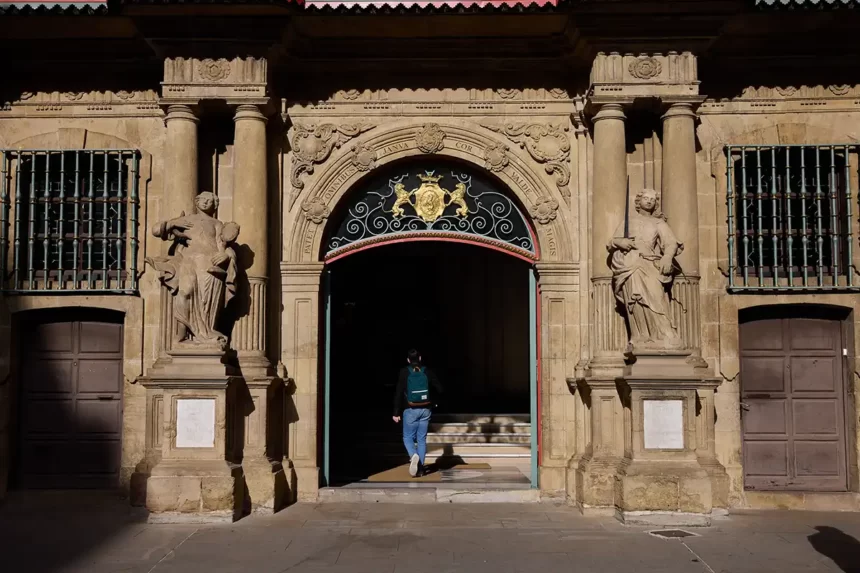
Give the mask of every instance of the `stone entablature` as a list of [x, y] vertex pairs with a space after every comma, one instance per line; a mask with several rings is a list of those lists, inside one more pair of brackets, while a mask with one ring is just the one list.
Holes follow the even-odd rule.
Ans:
[[66, 117], [85, 116], [89, 117], [103, 115], [126, 117], [144, 117], [161, 114], [158, 104], [158, 95], [154, 90], [132, 91], [118, 91], [54, 92], [24, 92], [14, 101], [6, 102], [0, 106], [0, 117]]
[[227, 59], [205, 59], [176, 57], [165, 59], [161, 101], [163, 105], [176, 104], [192, 105], [207, 99], [223, 99], [229, 104], [264, 104], [268, 102], [267, 93], [268, 71], [267, 60], [252, 57]]
[[665, 102], [696, 101], [699, 95], [699, 85], [696, 56], [688, 52], [681, 53], [671, 52], [665, 55], [659, 53], [633, 55], [613, 52], [608, 55], [600, 52], [593, 62], [590, 80], [589, 96], [596, 103], [627, 103], [639, 98], [659, 98]]
[[730, 99], [707, 99], [698, 110], [702, 115], [749, 113], [761, 114], [774, 113], [828, 113], [860, 110], [860, 85], [846, 85], [786, 86], [749, 86], [742, 91], [741, 95]]
[[369, 117], [411, 116], [476, 116], [517, 115], [568, 116], [575, 112], [573, 98], [564, 89], [484, 89], [447, 88], [443, 89], [363, 90], [342, 90], [335, 93], [330, 99], [304, 105], [290, 105], [289, 116], [294, 117], [314, 116]]

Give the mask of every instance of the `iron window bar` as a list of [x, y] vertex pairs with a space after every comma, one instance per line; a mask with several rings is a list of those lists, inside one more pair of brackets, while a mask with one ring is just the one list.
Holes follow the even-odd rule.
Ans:
[[127, 149], [59, 150], [52, 149], [0, 150], [0, 288], [4, 294], [69, 293], [135, 294], [138, 290], [138, 223], [140, 151]]
[[853, 260], [853, 202], [852, 177], [856, 176], [856, 161], [860, 146], [853, 144], [799, 145], [758, 145], [726, 146], [727, 167], [728, 249], [729, 292], [764, 291], [860, 291], [860, 283]]

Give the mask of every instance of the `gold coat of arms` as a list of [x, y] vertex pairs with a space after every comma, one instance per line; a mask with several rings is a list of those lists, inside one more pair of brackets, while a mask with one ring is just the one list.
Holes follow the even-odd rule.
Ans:
[[443, 176], [435, 176], [434, 172], [427, 171], [425, 175], [418, 176], [422, 183], [418, 188], [408, 191], [402, 183], [397, 183], [394, 188], [396, 199], [392, 209], [392, 217], [397, 218], [406, 214], [402, 206], [407, 204], [412, 206], [418, 216], [426, 223], [432, 223], [441, 217], [447, 207], [453, 204], [457, 205], [456, 215], [466, 218], [470, 212], [465, 200], [466, 185], [459, 181], [452, 192], [441, 187], [438, 183]]

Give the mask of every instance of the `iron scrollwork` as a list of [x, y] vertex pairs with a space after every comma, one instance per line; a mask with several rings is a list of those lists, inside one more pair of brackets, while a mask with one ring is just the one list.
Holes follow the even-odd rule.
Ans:
[[455, 169], [439, 169], [437, 165], [435, 170], [426, 169], [398, 174], [369, 187], [367, 191], [358, 194], [349, 206], [340, 224], [328, 240], [326, 257], [330, 258], [353, 248], [398, 237], [460, 238], [494, 245], [531, 258], [535, 257], [535, 246], [532, 232], [526, 219], [514, 202], [487, 182]]

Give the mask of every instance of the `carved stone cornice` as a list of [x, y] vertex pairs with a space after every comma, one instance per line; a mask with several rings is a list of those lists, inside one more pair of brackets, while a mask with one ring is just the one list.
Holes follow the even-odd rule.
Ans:
[[315, 125], [294, 124], [291, 141], [292, 159], [291, 177], [292, 190], [289, 196], [288, 208], [292, 209], [295, 201], [305, 186], [302, 176], [314, 174], [315, 166], [323, 163], [328, 159], [335, 148], [340, 148], [345, 142], [375, 127], [371, 124], [362, 123], [337, 125], [330, 123]]
[[569, 157], [571, 146], [568, 135], [569, 127], [552, 124], [528, 123], [509, 123], [502, 125], [482, 122], [482, 126], [492, 131], [502, 134], [528, 152], [532, 159], [543, 165], [547, 173], [555, 176], [555, 182], [561, 195], [569, 205], [571, 195], [569, 187], [570, 176]]
[[263, 105], [268, 103], [267, 93], [267, 60], [250, 57], [227, 59], [204, 59], [177, 57], [165, 59], [161, 104], [166, 105], [179, 103], [192, 105], [207, 99], [217, 99], [226, 100], [228, 104], [252, 104]]
[[730, 99], [706, 100], [700, 108], [700, 113], [707, 114], [734, 113], [740, 112], [753, 113], [837, 112], [849, 110], [854, 111], [860, 109], [860, 85], [820, 85], [810, 86], [802, 85], [798, 86], [751, 86], [744, 89], [740, 96]]
[[306, 104], [290, 104], [289, 116], [297, 118], [326, 116], [341, 117], [354, 116], [359, 117], [378, 116], [382, 118], [399, 117], [411, 117], [497, 115], [503, 116], [518, 115], [563, 116], [573, 113], [573, 98], [562, 88], [543, 89], [481, 89], [448, 88], [444, 89], [363, 90], [351, 89], [338, 91], [325, 100]]
[[22, 111], [28, 114], [37, 114], [47, 112], [57, 112], [66, 111], [74, 114], [90, 112], [107, 112], [116, 110], [126, 113], [133, 111], [159, 111], [157, 92], [151, 90], [137, 91], [122, 91], [54, 92], [24, 92], [15, 100], [4, 105], [2, 111]]
[[591, 102], [598, 105], [604, 103], [630, 103], [639, 98], [656, 98], [668, 103], [698, 100], [699, 86], [696, 56], [688, 52], [661, 54], [621, 54], [613, 52], [609, 54], [599, 53], [593, 62], [590, 80], [589, 98]]

